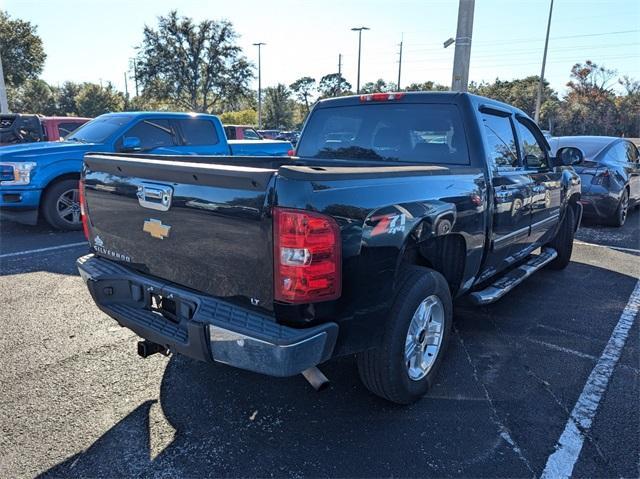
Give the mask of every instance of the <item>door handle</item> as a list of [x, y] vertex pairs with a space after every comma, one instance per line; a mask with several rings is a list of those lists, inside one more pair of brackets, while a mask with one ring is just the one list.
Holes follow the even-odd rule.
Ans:
[[140, 206], [160, 211], [167, 211], [171, 208], [173, 188], [167, 185], [149, 184], [142, 183], [144, 184], [139, 185], [137, 191], [137, 195]]

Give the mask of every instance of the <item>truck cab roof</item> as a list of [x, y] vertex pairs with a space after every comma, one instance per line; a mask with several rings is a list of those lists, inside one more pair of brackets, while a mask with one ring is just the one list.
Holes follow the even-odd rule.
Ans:
[[[435, 92], [394, 92], [371, 94], [352, 95], [321, 100], [317, 103], [316, 108], [327, 108], [339, 106], [353, 106], [365, 103], [375, 103], [387, 101], [400, 101], [410, 103], [460, 103], [467, 100], [476, 106], [485, 105], [492, 107], [495, 109], [516, 113], [528, 117], [530, 116], [521, 110], [505, 103], [489, 98], [465, 92], [439, 91]], [[385, 94], [388, 98], [384, 99]]]

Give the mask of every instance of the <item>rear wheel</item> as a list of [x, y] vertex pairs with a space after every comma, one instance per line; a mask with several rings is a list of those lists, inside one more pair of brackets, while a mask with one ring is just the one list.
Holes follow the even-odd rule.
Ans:
[[554, 249], [555, 249], [558, 255], [555, 259], [548, 264], [548, 268], [558, 270], [566, 268], [570, 261], [572, 253], [574, 236], [575, 234], [575, 213], [574, 209], [571, 205], [567, 205], [563, 220], [556, 235], [552, 241], [547, 245]]
[[612, 223], [614, 226], [621, 227], [625, 224], [628, 213], [629, 205], [629, 194], [627, 189], [625, 188], [621, 196], [619, 203], [612, 220]]
[[45, 219], [52, 227], [62, 230], [79, 230], [82, 226], [80, 214], [79, 192], [78, 187], [78, 180], [70, 179], [66, 179], [55, 183], [49, 187], [46, 191], [42, 201], [42, 212]]
[[443, 357], [449, 337], [452, 321], [452, 301], [447, 282], [441, 274], [426, 268], [414, 266], [406, 269], [402, 274], [400, 285], [391, 310], [382, 342], [377, 348], [358, 354], [357, 360], [360, 377], [365, 386], [373, 393], [392, 402], [403, 404], [409, 404], [421, 398], [432, 385]]

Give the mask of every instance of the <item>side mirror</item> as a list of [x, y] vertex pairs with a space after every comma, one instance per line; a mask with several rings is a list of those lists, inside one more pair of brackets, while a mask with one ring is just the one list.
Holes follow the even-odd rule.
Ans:
[[574, 147], [564, 147], [559, 149], [556, 153], [555, 162], [557, 166], [571, 166], [580, 163], [584, 160], [584, 155], [582, 151], [578, 148]]
[[141, 146], [141, 142], [140, 138], [136, 137], [124, 137], [123, 140], [121, 150], [123, 152], [134, 152], [141, 151], [142, 147]]

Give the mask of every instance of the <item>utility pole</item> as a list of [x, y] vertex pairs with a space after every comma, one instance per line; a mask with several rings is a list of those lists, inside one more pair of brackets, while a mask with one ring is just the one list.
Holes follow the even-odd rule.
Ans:
[[342, 54], [339, 54], [338, 67], [338, 73], [341, 77], [342, 65]]
[[358, 53], [357, 76], [357, 84], [356, 93], [359, 93], [360, 89], [360, 76], [361, 54], [361, 39], [362, 31], [365, 30], [369, 30], [369, 28], [367, 27], [361, 26], [363, 27], [355, 27], [350, 30], [354, 31], [358, 31]]
[[548, 44], [550, 32], [550, 28], [552, 16], [553, 4], [553, 0], [551, 0], [550, 5], [548, 20], [545, 43], [542, 63], [541, 74], [540, 76], [537, 94], [535, 112], [534, 119], [537, 124], [539, 120], [543, 89], [543, 85], [545, 72]]
[[133, 61], [134, 71], [134, 76], [135, 88], [136, 96], [139, 96], [138, 82], [137, 65], [136, 59], [134, 57]]
[[252, 45], [258, 47], [258, 129], [262, 129], [262, 109], [261, 86], [261, 47], [267, 43], [259, 42]]
[[451, 91], [467, 91], [468, 85], [470, 58], [475, 0], [459, 0], [459, 5], [457, 31], [455, 42], [455, 49]]
[[9, 113], [8, 103], [5, 83], [1, 56], [0, 58], [0, 113]]
[[399, 50], [398, 74], [397, 87], [397, 91], [401, 91], [401, 85], [400, 87], [401, 77], [402, 56], [403, 46], [403, 37], [402, 35], [401, 40], [401, 41], [399, 45], [400, 49]]
[[127, 99], [127, 101], [129, 97], [128, 88], [127, 72], [124, 72], [124, 80], [125, 92], [125, 96]]

